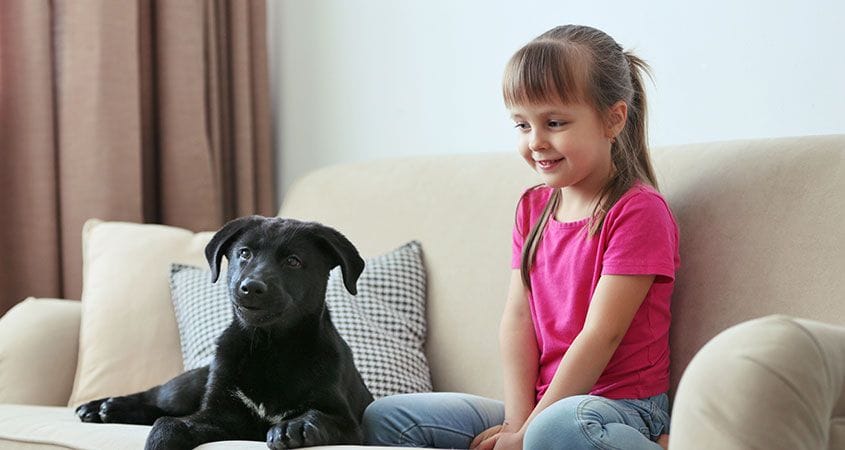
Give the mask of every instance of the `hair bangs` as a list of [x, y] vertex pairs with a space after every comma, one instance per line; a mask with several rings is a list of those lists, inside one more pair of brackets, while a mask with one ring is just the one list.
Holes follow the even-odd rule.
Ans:
[[574, 57], [565, 53], [574, 52], [573, 46], [562, 45], [558, 42], [546, 41], [535, 41], [520, 49], [507, 64], [503, 80], [503, 95], [505, 104], [508, 108], [518, 105], [558, 103], [570, 104], [580, 102], [586, 98], [583, 94], [586, 78], [583, 64], [565, 64], [564, 61], [581, 61], [581, 57]]

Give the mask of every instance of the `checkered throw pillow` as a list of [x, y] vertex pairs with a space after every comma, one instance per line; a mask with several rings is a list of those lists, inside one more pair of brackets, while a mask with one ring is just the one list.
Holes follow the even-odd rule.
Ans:
[[[427, 392], [432, 390], [428, 363], [423, 350], [426, 337], [425, 305], [426, 293], [426, 279], [420, 242], [412, 241], [386, 254], [366, 261], [366, 266], [357, 283], [358, 294], [354, 297], [345, 290], [339, 266], [331, 272], [327, 288], [326, 300], [333, 322], [352, 350], [356, 366], [374, 398], [400, 393]], [[216, 339], [232, 320], [232, 312], [224, 282], [211, 284], [209, 270], [173, 263], [171, 270], [171, 290], [180, 336], [185, 370], [207, 365], [213, 357]]]

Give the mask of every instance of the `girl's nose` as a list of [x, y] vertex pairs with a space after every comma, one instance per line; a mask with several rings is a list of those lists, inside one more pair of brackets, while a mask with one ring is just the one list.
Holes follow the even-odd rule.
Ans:
[[529, 149], [533, 151], [540, 151], [548, 149], [548, 142], [545, 135], [540, 131], [534, 131], [532, 130], [529, 137]]

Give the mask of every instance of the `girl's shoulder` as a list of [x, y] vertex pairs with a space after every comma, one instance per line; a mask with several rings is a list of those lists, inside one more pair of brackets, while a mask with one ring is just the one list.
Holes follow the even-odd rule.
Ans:
[[540, 184], [527, 188], [521, 195], [519, 202], [520, 206], [525, 205], [530, 205], [540, 203], [544, 205], [548, 201], [554, 189], [544, 184]]
[[541, 184], [539, 185], [533, 186], [525, 190], [520, 197], [517, 206], [517, 211], [518, 215], [522, 215], [530, 217], [538, 214], [544, 209], [550, 198], [554, 190], [554, 188]]
[[527, 230], [534, 221], [541, 215], [553, 192], [553, 188], [541, 184], [526, 189], [519, 198], [515, 213], [515, 221], [519, 229], [523, 230]]
[[670, 218], [674, 221], [668, 202], [658, 190], [647, 184], [638, 181], [624, 194], [620, 198], [611, 208], [608, 213], [608, 218], [631, 212], [644, 212], [650, 214], [664, 215]]
[[618, 203], [625, 201], [646, 201], [663, 200], [662, 194], [656, 189], [650, 185], [642, 182], [643, 181], [636, 181], [629, 189], [619, 200]]

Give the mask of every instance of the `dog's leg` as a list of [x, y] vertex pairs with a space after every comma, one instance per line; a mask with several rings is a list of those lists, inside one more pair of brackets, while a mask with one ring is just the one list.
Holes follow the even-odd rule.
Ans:
[[227, 440], [232, 438], [224, 429], [210, 424], [202, 424], [188, 418], [162, 417], [155, 421], [146, 441], [145, 450], [190, 450], [204, 443], [221, 440]]
[[[226, 405], [221, 408], [214, 410], [201, 410], [187, 417], [162, 417], [156, 420], [147, 438], [144, 450], [189, 450], [208, 442], [227, 440], [261, 440], [267, 427], [258, 421], [239, 405]], [[221, 410], [226, 412], [221, 415]]]
[[328, 414], [321, 411], [312, 409], [299, 416], [289, 420], [283, 421], [271, 427], [267, 434], [267, 444], [270, 449], [278, 450], [325, 445], [362, 444], [362, 434], [360, 429], [351, 418]]
[[76, 414], [83, 422], [94, 423], [122, 423], [129, 424], [150, 425], [159, 417], [165, 415], [163, 411], [154, 405], [147, 404], [144, 400], [149, 391], [145, 391], [134, 395], [103, 398], [80, 405], [76, 410]]
[[167, 416], [184, 416], [195, 412], [199, 409], [208, 377], [208, 367], [203, 367], [186, 372], [159, 386], [154, 387], [148, 390], [127, 396], [112, 397], [96, 400], [82, 404], [76, 409], [76, 413], [83, 422], [100, 423], [119, 423], [151, 425], [160, 417]]

